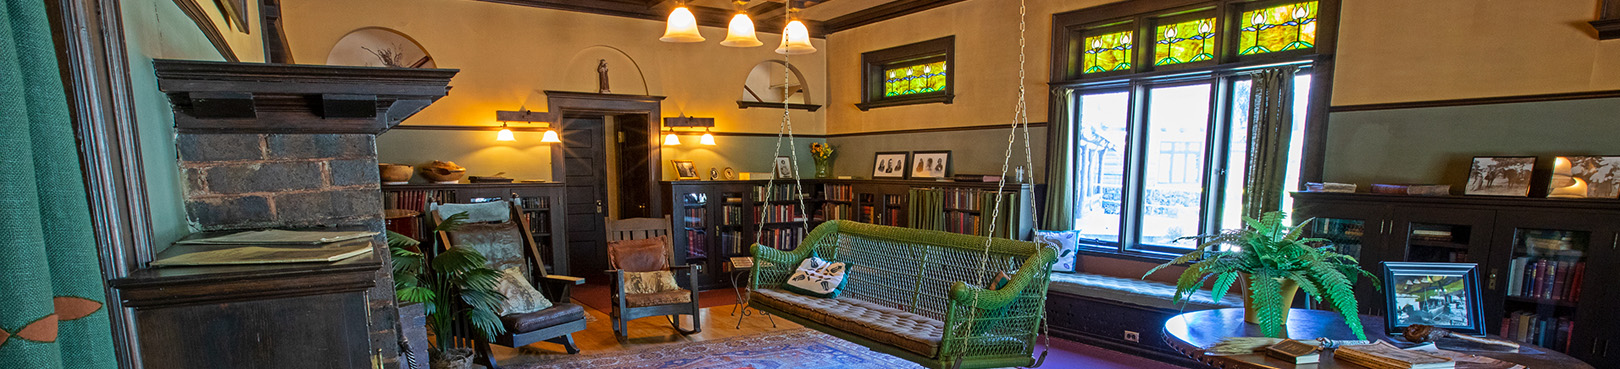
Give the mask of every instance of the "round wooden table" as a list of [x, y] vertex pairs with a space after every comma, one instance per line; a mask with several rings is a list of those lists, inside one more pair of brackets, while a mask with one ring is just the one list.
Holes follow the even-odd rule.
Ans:
[[[1243, 308], [1226, 308], [1185, 313], [1171, 318], [1164, 325], [1164, 338], [1170, 346], [1187, 356], [1212, 368], [1276, 369], [1296, 367], [1289, 363], [1260, 354], [1229, 356], [1211, 356], [1204, 353], [1205, 348], [1211, 347], [1224, 338], [1241, 336], [1262, 337], [1258, 326], [1243, 322]], [[1352, 340], [1356, 338], [1338, 313], [1318, 310], [1292, 309], [1286, 328], [1288, 337], [1303, 340], [1312, 340], [1321, 337], [1338, 340]], [[1592, 369], [1592, 366], [1572, 357], [1547, 349], [1526, 344], [1523, 346], [1542, 353], [1528, 354], [1493, 352], [1467, 352], [1476, 355], [1490, 357], [1534, 368]], [[1368, 340], [1390, 339], [1384, 332], [1383, 317], [1363, 315], [1361, 318]], [[1333, 360], [1331, 351], [1325, 351], [1319, 364], [1310, 364], [1302, 366], [1319, 369], [1353, 368], [1365, 369], [1361, 366]]]

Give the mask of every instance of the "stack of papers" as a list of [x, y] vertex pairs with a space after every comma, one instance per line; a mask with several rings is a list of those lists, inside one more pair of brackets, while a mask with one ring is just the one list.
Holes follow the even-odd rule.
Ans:
[[168, 266], [236, 265], [319, 262], [333, 262], [371, 253], [373, 246], [372, 237], [379, 233], [366, 231], [308, 231], [261, 230], [241, 232], [222, 236], [181, 240], [161, 252], [150, 265], [155, 267]]

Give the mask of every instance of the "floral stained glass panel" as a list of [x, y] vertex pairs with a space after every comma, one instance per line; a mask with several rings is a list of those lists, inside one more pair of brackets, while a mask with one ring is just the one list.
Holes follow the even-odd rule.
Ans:
[[1214, 59], [1215, 45], [1215, 17], [1157, 26], [1155, 31], [1156, 35], [1154, 65], [1168, 65], [1204, 61]]
[[1133, 53], [1132, 41], [1133, 31], [1122, 31], [1083, 38], [1086, 48], [1084, 52], [1084, 66], [1083, 73], [1087, 74], [1094, 73], [1126, 70], [1130, 70]]
[[890, 97], [920, 94], [944, 91], [947, 84], [947, 66], [945, 61], [931, 63], [910, 65], [896, 68], [891, 68], [884, 70], [885, 80], [885, 97]]
[[1240, 55], [1250, 55], [1315, 47], [1315, 42], [1318, 8], [1318, 2], [1310, 1], [1252, 10], [1244, 12], [1239, 20], [1241, 24], [1238, 50]]

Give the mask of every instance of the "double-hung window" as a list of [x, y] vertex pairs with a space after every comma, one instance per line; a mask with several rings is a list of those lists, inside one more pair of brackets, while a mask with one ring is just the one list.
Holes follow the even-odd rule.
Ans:
[[[1057, 35], [1068, 41], [1054, 51], [1066, 54], [1053, 75], [1068, 92], [1053, 102], [1064, 106], [1052, 124], [1067, 124], [1071, 150], [1066, 168], [1073, 182], [1072, 192], [1073, 228], [1091, 250], [1159, 255], [1180, 254], [1197, 244], [1188, 237], [1241, 226], [1244, 177], [1248, 154], [1250, 72], [1283, 65], [1298, 68], [1291, 89], [1291, 134], [1285, 190], [1298, 188], [1305, 151], [1313, 74], [1320, 69], [1321, 54], [1316, 54], [1318, 1], [1241, 1], [1231, 0], [1066, 25], [1060, 13]], [[1283, 210], [1290, 208], [1285, 196]]]

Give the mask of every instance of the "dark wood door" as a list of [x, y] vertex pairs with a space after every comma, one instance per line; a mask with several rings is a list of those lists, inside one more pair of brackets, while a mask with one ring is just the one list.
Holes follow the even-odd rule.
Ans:
[[567, 194], [567, 236], [570, 259], [569, 264], [573, 276], [583, 277], [593, 281], [601, 281], [606, 279], [604, 272], [608, 267], [605, 239], [604, 218], [607, 198], [604, 123], [601, 117], [569, 117], [564, 119], [562, 134], [564, 162], [563, 176]]

